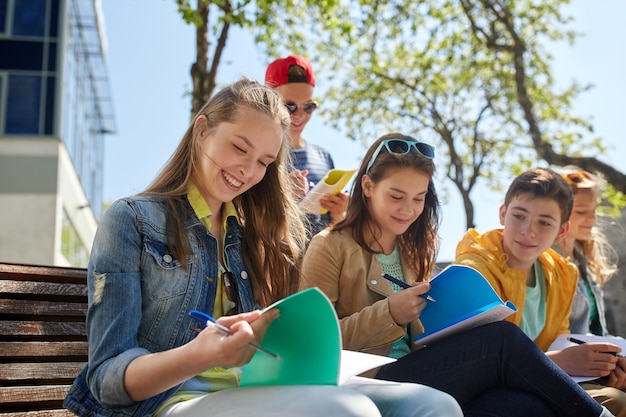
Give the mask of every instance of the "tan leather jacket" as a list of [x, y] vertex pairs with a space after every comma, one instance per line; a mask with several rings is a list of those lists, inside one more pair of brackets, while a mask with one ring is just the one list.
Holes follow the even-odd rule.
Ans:
[[[513, 302], [517, 308], [517, 312], [505, 319], [519, 325], [521, 321], [526, 294], [526, 275], [527, 271], [509, 268], [507, 264], [507, 257], [502, 246], [502, 229], [495, 229], [480, 235], [475, 229], [469, 229], [457, 246], [455, 263], [469, 266], [475, 268], [490, 282], [494, 289], [503, 300]], [[569, 319], [573, 298], [576, 290], [578, 271], [575, 265], [565, 259], [552, 249], [549, 249], [538, 257], [543, 269], [547, 288], [546, 307], [546, 322], [544, 328], [534, 341], [545, 352], [559, 334], [569, 333]]]
[[[334, 305], [339, 318], [344, 349], [378, 354], [386, 356], [394, 342], [404, 336], [406, 328], [395, 323], [390, 314], [387, 297], [394, 293], [391, 284], [381, 276], [382, 268], [374, 256], [360, 247], [352, 238], [350, 229], [337, 232], [330, 232], [326, 230], [313, 237], [303, 260], [303, 277], [302, 288], [317, 287], [326, 294]], [[411, 334], [415, 335], [424, 332], [421, 324], [417, 320], [411, 324]], [[404, 276], [407, 283], [415, 283], [415, 273], [403, 267]]]

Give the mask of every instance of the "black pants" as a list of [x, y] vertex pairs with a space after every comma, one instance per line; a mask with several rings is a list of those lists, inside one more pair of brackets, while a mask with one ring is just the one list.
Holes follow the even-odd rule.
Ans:
[[599, 417], [603, 408], [552, 361], [514, 324], [507, 322], [496, 322], [447, 337], [381, 368], [376, 377], [386, 380], [421, 383], [449, 393], [458, 401], [467, 417], [553, 417]]

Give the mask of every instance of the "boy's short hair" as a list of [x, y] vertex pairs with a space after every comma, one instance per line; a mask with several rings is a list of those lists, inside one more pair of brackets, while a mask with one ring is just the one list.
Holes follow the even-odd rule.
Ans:
[[513, 181], [506, 192], [504, 204], [507, 208], [512, 199], [522, 194], [528, 194], [534, 198], [542, 198], [554, 200], [558, 204], [561, 211], [561, 225], [568, 221], [572, 211], [574, 198], [571, 188], [565, 179], [559, 174], [553, 170], [548, 168], [533, 168], [517, 176]]

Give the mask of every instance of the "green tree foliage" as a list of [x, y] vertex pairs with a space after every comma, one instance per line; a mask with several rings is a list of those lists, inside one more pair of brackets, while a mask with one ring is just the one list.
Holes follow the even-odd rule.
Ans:
[[[593, 128], [581, 119], [570, 118], [572, 99], [580, 92], [576, 83], [562, 96], [567, 99], [553, 101], [551, 95], [553, 89], [545, 90], [532, 84], [544, 76], [550, 78], [549, 60], [536, 61], [535, 58], [542, 55], [541, 44], [535, 41], [541, 35], [548, 36], [550, 40], [561, 39], [566, 36], [573, 40], [575, 34], [553, 30], [553, 22], [565, 23], [558, 9], [570, 1], [534, 2], [518, 2], [498, 0], [482, 0], [478, 2], [460, 0], [466, 14], [471, 23], [473, 34], [483, 45], [492, 50], [504, 51], [510, 57], [514, 70], [517, 101], [524, 115], [528, 132], [538, 156], [550, 164], [562, 166], [567, 165], [576, 165], [589, 171], [601, 174], [608, 182], [609, 186], [604, 200], [612, 206], [614, 212], [626, 203], [626, 175], [615, 168], [599, 160], [597, 156], [605, 152], [600, 138], [587, 139], [577, 131], [570, 131], [559, 129], [563, 125], [567, 126], [572, 124], [586, 127], [587, 133], [593, 133]], [[535, 26], [539, 29], [527, 34], [527, 29]], [[567, 92], [575, 94], [567, 98]], [[547, 87], [554, 86], [551, 81]], [[558, 129], [551, 129], [556, 125]]]
[[209, 1], [199, 0], [195, 9], [185, 0], [178, 0], [179, 9], [186, 20], [197, 25], [198, 59], [191, 69], [194, 82], [193, 115], [210, 95], [215, 87], [215, 78], [229, 28], [234, 25], [249, 29], [260, 47], [271, 57], [293, 52], [308, 56], [314, 61], [319, 78], [324, 80], [322, 115], [351, 139], [369, 143], [382, 134], [397, 130], [436, 145], [440, 175], [450, 180], [464, 201], [467, 227], [474, 225], [473, 191], [479, 181], [494, 189], [502, 189], [515, 174], [543, 160], [552, 165], [574, 164], [603, 175], [615, 188], [609, 191], [609, 202], [623, 206], [626, 181], [623, 173], [597, 159], [605, 152], [601, 139], [593, 136], [593, 127], [586, 119], [572, 115], [573, 101], [589, 87], [575, 83], [562, 90], [556, 88], [550, 66], [552, 58], [545, 47], [551, 42], [573, 42], [577, 35], [570, 27], [570, 18], [561, 12], [569, 0], [391, 0], [383, 2], [372, 0]]
[[349, 17], [355, 29], [354, 35], [346, 40], [337, 54], [337, 45], [320, 45], [320, 53], [325, 56], [340, 56], [333, 66], [335, 74], [345, 74], [327, 96], [334, 105], [330, 112], [336, 126], [345, 128], [351, 137], [369, 141], [383, 131], [400, 130], [436, 144], [444, 159], [445, 175], [455, 185], [465, 203], [467, 227], [473, 226], [473, 206], [470, 194], [479, 180], [496, 189], [509, 182], [511, 177], [542, 159], [552, 165], [577, 165], [594, 172], [600, 172], [618, 191], [610, 192], [612, 202], [623, 205], [624, 174], [598, 160], [605, 150], [600, 139], [593, 136], [593, 128], [584, 118], [572, 116], [573, 101], [589, 87], [574, 83], [561, 91], [557, 90], [550, 68], [551, 58], [546, 47], [550, 42], [575, 40], [577, 34], [569, 29], [570, 18], [560, 12], [567, 1], [472, 1], [466, 0], [362, 2]]
[[257, 44], [265, 48], [271, 56], [281, 47], [307, 55], [307, 44], [309, 39], [329, 29], [337, 29], [338, 20], [333, 13], [339, 0], [287, 0], [283, 1], [269, 0], [254, 1], [250, 0], [176, 0], [179, 12], [184, 20], [196, 27], [196, 59], [191, 68], [191, 75], [193, 84], [191, 118], [195, 115], [215, 90], [217, 73], [227, 42], [229, 34], [234, 27], [248, 29], [254, 33]]

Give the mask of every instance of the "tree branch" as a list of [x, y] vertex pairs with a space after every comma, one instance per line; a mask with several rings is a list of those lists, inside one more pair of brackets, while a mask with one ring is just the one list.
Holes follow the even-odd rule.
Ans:
[[[537, 119], [533, 109], [533, 103], [528, 92], [526, 82], [526, 69], [524, 57], [526, 50], [525, 44], [515, 29], [510, 11], [496, 1], [486, 0], [480, 0], [484, 7], [491, 12], [494, 18], [505, 27], [513, 43], [512, 48], [507, 50], [513, 54], [513, 62], [515, 70], [515, 79], [518, 102], [524, 114], [524, 118], [528, 124], [528, 131], [535, 148], [540, 157], [550, 164], [559, 166], [574, 165], [591, 172], [600, 172], [606, 181], [613, 185], [616, 190], [626, 193], [626, 175], [609, 165], [591, 157], [573, 157], [555, 152], [550, 143], [544, 139]], [[487, 42], [487, 47], [494, 49], [493, 45]]]

